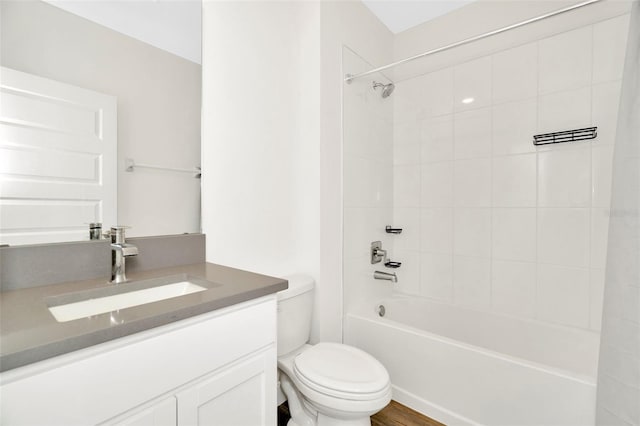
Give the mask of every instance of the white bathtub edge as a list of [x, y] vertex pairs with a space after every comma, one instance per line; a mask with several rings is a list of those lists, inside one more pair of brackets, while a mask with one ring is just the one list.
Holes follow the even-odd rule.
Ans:
[[397, 386], [392, 385], [392, 399], [420, 413], [449, 426], [475, 426], [480, 424], [450, 411], [438, 405], [429, 402]]

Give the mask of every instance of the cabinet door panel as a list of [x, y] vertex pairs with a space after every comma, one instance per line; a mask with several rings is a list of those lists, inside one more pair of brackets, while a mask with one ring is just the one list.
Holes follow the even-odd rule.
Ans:
[[113, 423], [108, 423], [106, 424], [117, 426], [177, 426], [177, 399], [174, 397], [170, 397], [147, 408]]
[[273, 348], [256, 356], [216, 373], [178, 394], [178, 422], [179, 426], [204, 425], [244, 426], [275, 425], [276, 417], [276, 404], [275, 395], [276, 379], [273, 366], [275, 362], [275, 350]]

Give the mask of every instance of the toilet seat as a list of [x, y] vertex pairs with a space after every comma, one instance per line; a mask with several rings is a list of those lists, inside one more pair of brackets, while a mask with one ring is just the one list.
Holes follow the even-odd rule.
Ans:
[[310, 389], [328, 396], [343, 399], [361, 401], [375, 400], [386, 395], [389, 391], [390, 383], [388, 373], [381, 363], [364, 351], [348, 345], [333, 343], [320, 343], [295, 356], [293, 363], [293, 370], [298, 380]]
[[[388, 374], [382, 365], [374, 358], [359, 349], [355, 349], [366, 356], [353, 355], [355, 359], [368, 364], [370, 356], [377, 365], [372, 369], [373, 373], [370, 380], [362, 380], [361, 389], [368, 392], [353, 392], [356, 380], [350, 374], [347, 380], [343, 380], [331, 374], [321, 374], [324, 368], [337, 367], [331, 362], [332, 356], [326, 357], [325, 350], [330, 350], [324, 345], [338, 345], [331, 350], [344, 351], [354, 354], [353, 348], [346, 345], [331, 343], [320, 343], [314, 346], [305, 345], [285, 355], [278, 357], [278, 369], [294, 383], [295, 387], [304, 399], [304, 405], [319, 413], [335, 418], [346, 419], [354, 419], [365, 418], [379, 411], [391, 401], [391, 382]], [[339, 382], [346, 382], [345, 389], [334, 389]], [[386, 377], [386, 382], [381, 389], [375, 389], [381, 384], [385, 382], [381, 377]], [[311, 355], [299, 358], [304, 354], [310, 351]], [[384, 373], [379, 372], [378, 367], [382, 368]], [[319, 351], [313, 350], [320, 345]], [[309, 380], [309, 375], [315, 380]], [[316, 363], [320, 364], [319, 368]]]
[[[342, 418], [364, 416], [369, 416], [381, 410], [391, 399], [391, 383], [388, 373], [379, 362], [368, 354], [353, 347], [337, 343], [319, 343], [314, 346], [306, 345], [290, 353], [278, 358], [278, 369], [293, 381], [297, 389], [314, 409], [326, 413], [332, 413]], [[353, 378], [347, 381], [346, 390], [340, 389], [334, 389], [329, 386], [336, 386], [339, 379], [330, 374], [323, 376], [328, 376], [328, 380], [319, 379], [323, 375], [313, 368], [318, 361], [321, 368], [337, 367], [327, 359], [325, 350], [330, 350], [325, 345], [337, 345], [332, 350], [353, 352], [354, 349], [366, 356], [354, 355], [355, 359], [368, 363], [368, 356], [377, 364], [373, 369], [372, 379], [363, 381], [371, 385], [362, 388], [371, 392], [353, 393], [353, 383], [350, 387], [348, 382], [353, 382]], [[385, 380], [380, 380], [382, 376], [386, 376], [386, 383], [381, 389], [371, 390], [377, 388]], [[384, 375], [378, 371], [378, 365], [384, 371]], [[299, 357], [308, 352], [312, 354], [301, 358]], [[310, 379], [306, 376], [311, 376], [320, 383]], [[311, 365], [307, 365], [306, 361], [310, 361]], [[322, 383], [330, 385], [325, 387]], [[319, 350], [313, 349], [320, 346]]]

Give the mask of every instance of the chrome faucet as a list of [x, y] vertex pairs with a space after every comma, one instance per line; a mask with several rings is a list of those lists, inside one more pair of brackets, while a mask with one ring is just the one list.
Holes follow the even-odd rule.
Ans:
[[390, 273], [379, 271], [374, 271], [374, 279], [384, 280], [388, 280], [394, 282], [392, 283], [397, 283], [397, 277], [395, 273]]
[[135, 245], [129, 244], [125, 242], [125, 231], [126, 227], [122, 226], [111, 227], [110, 233], [111, 239], [112, 268], [111, 277], [111, 283], [118, 284], [126, 282], [127, 280], [125, 272], [125, 259], [128, 257], [138, 256], [138, 249]]

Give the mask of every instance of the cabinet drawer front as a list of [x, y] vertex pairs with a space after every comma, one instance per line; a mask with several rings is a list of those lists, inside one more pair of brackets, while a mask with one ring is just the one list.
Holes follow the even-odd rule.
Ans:
[[257, 301], [247, 302], [98, 346], [85, 351], [90, 355], [84, 357], [73, 354], [74, 361], [4, 384], [1, 388], [0, 423], [15, 425], [82, 425], [99, 423], [168, 392], [211, 371], [268, 345], [276, 345], [276, 296], [270, 295]]

